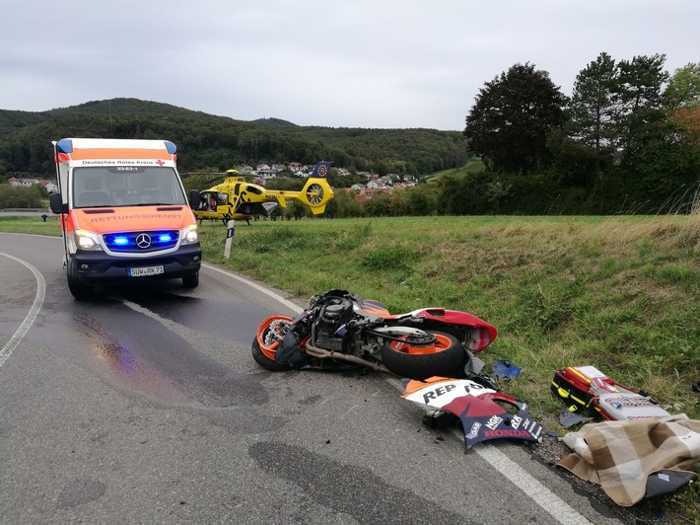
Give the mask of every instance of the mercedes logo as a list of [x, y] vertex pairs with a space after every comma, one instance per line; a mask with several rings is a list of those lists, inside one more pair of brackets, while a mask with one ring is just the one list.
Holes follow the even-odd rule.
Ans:
[[139, 249], [146, 249], [150, 247], [152, 242], [150, 235], [149, 235], [145, 233], [141, 233], [136, 236], [135, 242]]

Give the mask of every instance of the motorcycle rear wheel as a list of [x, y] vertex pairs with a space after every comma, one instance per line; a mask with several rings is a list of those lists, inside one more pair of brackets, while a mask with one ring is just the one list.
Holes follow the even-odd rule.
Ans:
[[463, 347], [456, 337], [448, 333], [436, 331], [428, 331], [435, 337], [435, 341], [430, 345], [412, 345], [407, 342], [395, 340], [385, 342], [381, 351], [383, 363], [392, 372], [400, 376], [415, 379], [423, 379], [434, 376], [453, 377], [463, 377], [467, 356]]

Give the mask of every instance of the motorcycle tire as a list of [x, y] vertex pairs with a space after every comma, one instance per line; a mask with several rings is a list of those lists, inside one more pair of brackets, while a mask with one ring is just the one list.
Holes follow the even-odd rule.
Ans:
[[263, 354], [258, 343], [257, 339], [252, 342], [251, 352], [253, 359], [262, 367], [270, 371], [276, 372], [280, 371], [284, 371], [291, 370], [289, 366], [281, 364], [269, 358]]
[[454, 377], [463, 377], [467, 356], [463, 346], [456, 337], [448, 333], [429, 330], [436, 338], [434, 345], [413, 345], [400, 341], [386, 341], [381, 350], [382, 359], [385, 366], [391, 371], [399, 376], [414, 379], [425, 379], [433, 376]]

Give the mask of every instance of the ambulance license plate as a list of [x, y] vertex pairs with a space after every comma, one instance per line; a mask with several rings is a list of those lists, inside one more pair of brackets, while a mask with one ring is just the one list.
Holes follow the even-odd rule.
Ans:
[[163, 264], [158, 266], [142, 267], [132, 267], [128, 269], [128, 273], [130, 277], [139, 277], [152, 276], [159, 275], [164, 273], [164, 268]]

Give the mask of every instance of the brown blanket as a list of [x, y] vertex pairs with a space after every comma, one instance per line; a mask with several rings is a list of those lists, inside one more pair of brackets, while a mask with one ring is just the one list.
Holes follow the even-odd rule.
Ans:
[[[563, 441], [575, 452], [562, 458], [559, 464], [582, 479], [599, 484], [609, 497], [620, 506], [632, 506], [647, 495], [647, 480], [652, 475], [663, 480], [669, 479], [668, 474], [654, 474], [660, 471], [688, 472], [693, 468], [693, 464], [700, 461], [700, 420], [690, 420], [684, 415], [670, 417], [593, 423], [583, 426], [580, 431], [567, 434]], [[691, 478], [691, 472], [685, 478]]]

